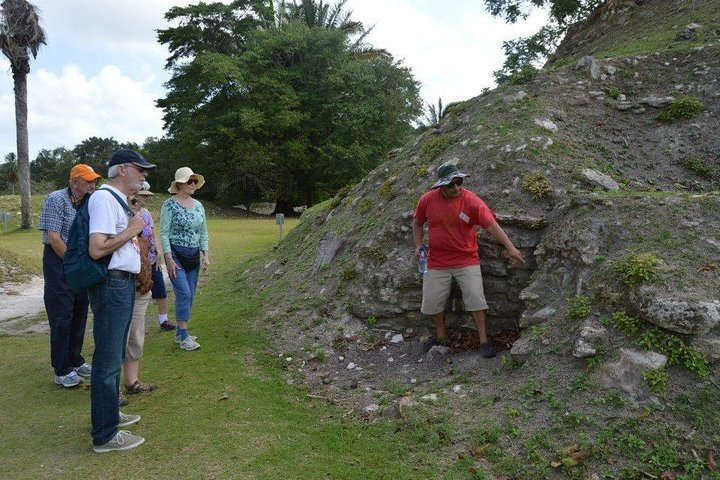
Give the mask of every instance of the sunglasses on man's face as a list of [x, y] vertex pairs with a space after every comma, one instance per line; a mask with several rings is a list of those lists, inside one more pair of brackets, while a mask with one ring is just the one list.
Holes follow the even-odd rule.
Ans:
[[198, 180], [196, 179], [190, 179], [186, 182], [185, 183], [189, 185], [194, 185], [198, 184]]
[[456, 186], [461, 186], [463, 183], [463, 178], [461, 177], [462, 178], [457, 178], [453, 180], [448, 184], [447, 185], [448, 188], [452, 188]]

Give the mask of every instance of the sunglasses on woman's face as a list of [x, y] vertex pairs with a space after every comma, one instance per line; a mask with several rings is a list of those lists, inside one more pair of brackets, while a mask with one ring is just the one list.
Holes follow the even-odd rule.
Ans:
[[194, 185], [198, 184], [198, 180], [196, 179], [190, 179], [186, 182], [185, 183], [189, 185]]

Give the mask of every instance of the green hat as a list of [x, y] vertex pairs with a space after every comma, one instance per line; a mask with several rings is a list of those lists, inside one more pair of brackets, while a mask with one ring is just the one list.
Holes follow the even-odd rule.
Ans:
[[454, 178], [463, 178], [469, 175], [460, 172], [456, 164], [458, 159], [453, 159], [453, 160], [443, 163], [437, 170], [438, 181], [432, 186], [432, 189], [435, 189], [441, 186], [450, 184]]

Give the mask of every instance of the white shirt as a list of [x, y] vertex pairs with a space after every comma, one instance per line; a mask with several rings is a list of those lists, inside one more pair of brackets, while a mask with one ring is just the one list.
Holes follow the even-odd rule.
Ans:
[[[111, 189], [127, 204], [126, 195], [116, 188], [106, 184], [92, 194], [88, 202], [89, 220], [89, 234], [100, 233], [113, 237], [127, 228], [129, 223], [128, 213], [112, 194], [108, 192], [103, 192], [103, 189]], [[113, 252], [108, 269], [125, 271], [136, 274], [140, 272], [140, 253], [136, 237], [127, 242]]]

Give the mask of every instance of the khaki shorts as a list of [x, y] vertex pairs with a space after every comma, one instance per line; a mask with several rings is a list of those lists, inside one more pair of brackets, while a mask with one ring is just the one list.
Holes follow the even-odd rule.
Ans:
[[427, 315], [434, 315], [443, 312], [451, 290], [452, 279], [455, 278], [462, 292], [463, 301], [468, 312], [484, 310], [489, 309], [484, 294], [482, 277], [480, 265], [466, 267], [439, 270], [429, 269], [423, 279], [423, 295], [421, 312]]
[[147, 308], [151, 298], [151, 292], [142, 295], [136, 292], [134, 307], [130, 327], [129, 329], [124, 361], [134, 361], [138, 360], [142, 357], [143, 353], [145, 334], [145, 317]]

